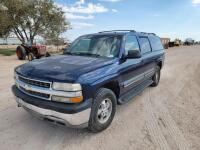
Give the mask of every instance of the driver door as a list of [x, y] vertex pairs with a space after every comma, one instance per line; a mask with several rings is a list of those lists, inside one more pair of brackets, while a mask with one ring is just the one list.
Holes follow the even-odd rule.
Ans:
[[[144, 78], [143, 69], [143, 65], [142, 58], [136, 58], [134, 59], [126, 59], [121, 65], [121, 78], [122, 82], [121, 87], [122, 85], [121, 92], [122, 95], [125, 94], [132, 89], [142, 82]], [[140, 51], [140, 49], [137, 37], [134, 35], [128, 35], [126, 36], [125, 45], [125, 50], [124, 52], [126, 56], [130, 50], [136, 50]]]

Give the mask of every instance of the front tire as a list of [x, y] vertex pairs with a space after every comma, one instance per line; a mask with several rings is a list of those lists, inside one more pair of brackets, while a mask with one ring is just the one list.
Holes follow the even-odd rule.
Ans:
[[97, 92], [94, 99], [91, 112], [89, 123], [89, 130], [95, 133], [100, 132], [106, 129], [111, 123], [114, 117], [116, 110], [117, 100], [115, 94], [109, 89], [104, 88], [100, 88]]
[[161, 72], [160, 73], [160, 68], [158, 65], [156, 68], [156, 71], [153, 77], [152, 76], [153, 84], [152, 82], [151, 86], [154, 87], [158, 86], [160, 80], [160, 76]]
[[48, 52], [46, 52], [45, 57], [50, 57], [52, 55]]
[[33, 53], [29, 53], [28, 56], [28, 60], [30, 61], [34, 60], [34, 56]]

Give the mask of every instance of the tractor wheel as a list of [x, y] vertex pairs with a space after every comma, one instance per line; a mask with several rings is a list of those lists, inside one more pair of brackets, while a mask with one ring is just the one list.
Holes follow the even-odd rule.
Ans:
[[49, 57], [51, 56], [49, 52], [46, 52], [46, 55], [44, 56]]
[[28, 60], [30, 61], [34, 60], [34, 56], [33, 53], [29, 53], [28, 56]]
[[26, 56], [26, 52], [24, 48], [25, 47], [19, 46], [16, 48], [16, 53], [19, 60], [25, 60]]

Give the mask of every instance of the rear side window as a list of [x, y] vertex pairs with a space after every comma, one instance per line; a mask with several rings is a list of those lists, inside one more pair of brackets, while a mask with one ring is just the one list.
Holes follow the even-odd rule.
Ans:
[[144, 54], [150, 52], [151, 52], [151, 48], [148, 38], [144, 37], [140, 37], [140, 45], [142, 54]]
[[127, 36], [125, 46], [125, 53], [127, 56], [128, 52], [128, 51], [132, 50], [136, 50], [139, 51], [140, 49], [139, 50], [139, 45], [136, 37], [132, 35], [128, 35], [130, 36]]
[[152, 48], [153, 51], [159, 50], [163, 49], [163, 46], [159, 37], [155, 36], [150, 36], [149, 38]]

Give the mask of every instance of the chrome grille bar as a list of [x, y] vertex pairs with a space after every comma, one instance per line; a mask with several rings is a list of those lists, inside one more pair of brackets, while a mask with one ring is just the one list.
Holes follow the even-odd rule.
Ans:
[[18, 79], [23, 82], [31, 85], [42, 87], [46, 88], [50, 88], [51, 86], [51, 82], [44, 81], [34, 80], [36, 79], [31, 79], [18, 75]]

